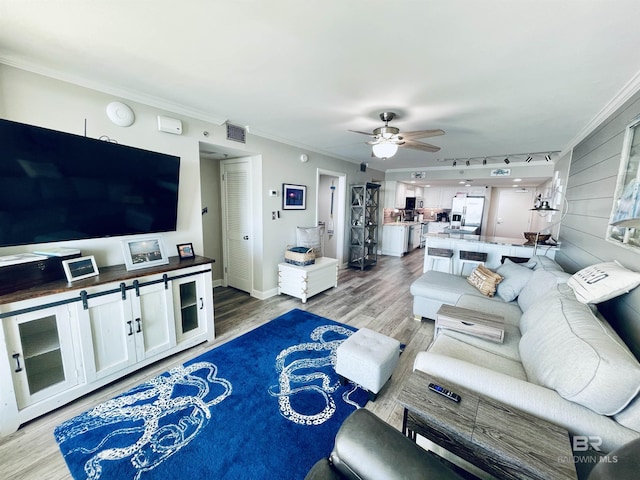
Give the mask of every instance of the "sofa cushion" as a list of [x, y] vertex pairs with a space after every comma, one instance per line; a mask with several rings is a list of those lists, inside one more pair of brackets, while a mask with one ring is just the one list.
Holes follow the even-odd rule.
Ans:
[[544, 296], [545, 309], [531, 308], [523, 313], [522, 324], [529, 326], [523, 329], [523, 335], [520, 341], [520, 354], [524, 368], [530, 381], [555, 390], [565, 399], [578, 403], [604, 415], [613, 415], [624, 409], [640, 390], [640, 365], [615, 333], [600, 322], [589, 307], [566, 295], [559, 294]]
[[461, 295], [466, 294], [470, 294], [479, 295], [478, 290], [469, 284], [466, 278], [458, 275], [453, 275], [448, 273], [431, 270], [425, 273], [413, 282], [410, 287], [410, 293], [415, 297], [427, 297], [434, 300], [453, 305], [457, 302]]
[[578, 300], [584, 303], [591, 303], [596, 304], [615, 297], [621, 294], [626, 293], [640, 284], [640, 273], [627, 269], [616, 261], [597, 264], [587, 267], [574, 274], [568, 281], [568, 285], [573, 289]]
[[495, 294], [497, 286], [503, 278], [482, 265], [478, 265], [471, 273], [467, 279], [468, 283], [475, 287], [483, 294], [491, 297]]
[[[504, 263], [496, 269], [496, 273], [502, 276], [503, 280], [498, 284], [496, 293], [504, 302], [510, 302], [516, 299], [531, 277], [534, 272], [524, 264], [515, 263], [506, 258]], [[537, 262], [532, 262], [534, 267]]]
[[520, 292], [517, 298], [518, 304], [523, 312], [529, 309], [532, 305], [536, 303], [540, 297], [551, 290], [555, 286], [560, 283], [564, 283], [570, 278], [570, 274], [559, 270], [548, 270], [540, 268], [534, 270], [529, 280]]
[[536, 270], [557, 271], [562, 272], [564, 271], [560, 265], [553, 259], [549, 257], [542, 255], [536, 255], [531, 257], [531, 262], [535, 262], [535, 266], [533, 268]]
[[450, 332], [443, 330], [434, 340], [429, 349], [430, 353], [441, 355], [465, 361], [476, 365], [480, 365], [491, 370], [505, 374], [509, 376], [523, 380], [527, 380], [527, 375], [520, 361], [506, 356], [497, 349], [492, 349], [491, 343], [485, 340], [478, 344], [472, 336]]

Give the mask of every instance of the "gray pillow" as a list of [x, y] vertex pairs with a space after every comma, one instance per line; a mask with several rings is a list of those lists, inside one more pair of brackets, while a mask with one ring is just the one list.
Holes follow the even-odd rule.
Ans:
[[504, 302], [510, 302], [516, 299], [522, 290], [529, 281], [533, 273], [531, 269], [525, 266], [527, 264], [517, 264], [506, 258], [504, 264], [497, 268], [496, 272], [504, 278], [497, 286], [497, 294]]

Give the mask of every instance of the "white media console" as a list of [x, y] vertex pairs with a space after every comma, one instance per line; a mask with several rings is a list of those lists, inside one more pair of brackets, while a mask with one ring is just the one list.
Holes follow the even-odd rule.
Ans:
[[200, 343], [214, 339], [214, 309], [210, 259], [204, 257], [182, 260], [172, 256], [169, 264], [128, 272], [123, 265], [102, 268], [98, 276], [68, 284], [64, 279], [0, 296], [0, 379], [0, 435], [7, 435], [17, 430], [20, 425], [149, 364]]

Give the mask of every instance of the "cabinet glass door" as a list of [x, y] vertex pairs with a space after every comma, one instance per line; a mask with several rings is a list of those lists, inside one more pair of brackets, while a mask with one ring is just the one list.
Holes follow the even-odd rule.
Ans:
[[10, 351], [14, 381], [19, 408], [22, 408], [70, 387], [78, 383], [69, 324], [69, 311], [64, 307], [55, 307], [16, 316], [13, 320], [10, 338]]
[[172, 281], [174, 284], [174, 306], [176, 322], [176, 335], [178, 344], [182, 341], [205, 332], [206, 332], [205, 317], [205, 309], [203, 285], [203, 279], [199, 276], [194, 276]]

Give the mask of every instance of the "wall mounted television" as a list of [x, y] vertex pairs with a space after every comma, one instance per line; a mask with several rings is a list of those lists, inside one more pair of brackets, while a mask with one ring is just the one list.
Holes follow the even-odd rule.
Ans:
[[0, 247], [107, 237], [175, 231], [177, 222], [180, 157], [150, 151], [6, 120], [0, 118]]

